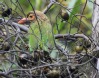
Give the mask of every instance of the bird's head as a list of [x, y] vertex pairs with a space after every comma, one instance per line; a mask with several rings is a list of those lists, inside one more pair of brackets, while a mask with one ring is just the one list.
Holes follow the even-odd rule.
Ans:
[[30, 11], [27, 15], [26, 18], [23, 18], [17, 22], [20, 24], [25, 24], [27, 22], [33, 22], [37, 20], [38, 19], [42, 20], [43, 21], [47, 20], [47, 18], [45, 14], [40, 11], [36, 11], [38, 10], [34, 11]]

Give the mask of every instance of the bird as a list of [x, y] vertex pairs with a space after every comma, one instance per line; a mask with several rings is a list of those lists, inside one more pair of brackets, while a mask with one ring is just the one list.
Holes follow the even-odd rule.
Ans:
[[54, 37], [52, 31], [52, 26], [48, 18], [43, 12], [36, 10], [35, 11], [31, 11], [27, 14], [26, 18], [24, 18], [17, 22], [20, 24], [23, 24], [27, 22], [28, 20], [30, 22], [30, 26], [28, 32], [29, 36], [28, 34], [29, 46], [30, 52], [36, 51], [37, 49], [40, 50], [47, 51], [48, 52], [53, 49], [54, 45], [55, 47], [54, 41]]

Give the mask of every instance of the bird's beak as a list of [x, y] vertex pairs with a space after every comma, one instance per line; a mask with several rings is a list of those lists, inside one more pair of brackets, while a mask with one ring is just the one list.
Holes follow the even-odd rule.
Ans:
[[17, 24], [25, 24], [25, 23], [29, 22], [28, 18], [23, 18], [17, 22], [19, 23]]

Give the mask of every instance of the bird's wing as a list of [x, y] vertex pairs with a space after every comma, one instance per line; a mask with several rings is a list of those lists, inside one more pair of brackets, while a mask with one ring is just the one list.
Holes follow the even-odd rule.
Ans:
[[37, 49], [38, 48], [38, 44], [39, 38], [40, 40], [39, 33], [40, 33], [38, 27], [36, 23], [32, 23], [29, 29], [28, 34], [29, 32], [29, 38], [28, 36], [29, 40], [29, 48], [31, 53], [32, 51]]
[[47, 21], [45, 22], [43, 22], [42, 26], [43, 24], [42, 33], [42, 40], [44, 44], [44, 47], [47, 47], [44, 49], [52, 48], [54, 45], [54, 41], [52, 32], [52, 28], [51, 24]]

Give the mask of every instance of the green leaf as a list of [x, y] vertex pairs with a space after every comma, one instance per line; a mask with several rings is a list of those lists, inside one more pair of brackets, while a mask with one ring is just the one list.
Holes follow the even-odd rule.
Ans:
[[70, 18], [74, 15], [80, 10], [80, 4], [81, 6], [80, 2], [81, 4], [81, 0], [72, 0], [72, 2], [70, 2], [69, 7], [69, 8], [73, 8], [71, 12], [70, 13]]

